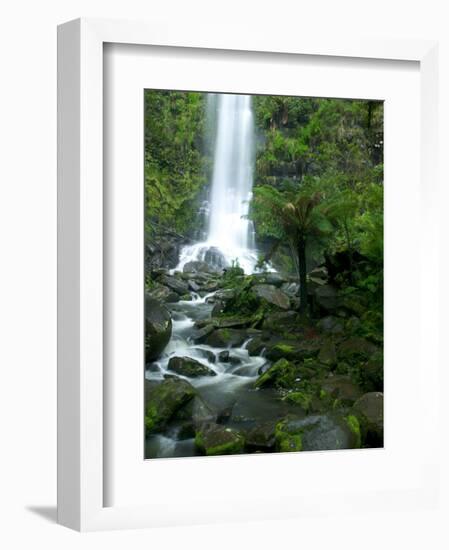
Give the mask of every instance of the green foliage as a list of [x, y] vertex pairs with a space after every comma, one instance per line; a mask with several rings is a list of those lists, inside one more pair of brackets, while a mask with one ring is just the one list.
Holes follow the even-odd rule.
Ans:
[[195, 227], [199, 196], [206, 182], [208, 159], [202, 152], [203, 139], [205, 128], [204, 105], [204, 94], [194, 93], [145, 90], [145, 164], [144, 168], [146, 209], [146, 227], [148, 232], [161, 226], [182, 233], [190, 233]]

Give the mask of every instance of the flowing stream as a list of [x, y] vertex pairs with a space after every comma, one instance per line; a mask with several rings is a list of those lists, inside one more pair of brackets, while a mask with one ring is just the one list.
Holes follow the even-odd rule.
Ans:
[[[228, 409], [235, 420], [245, 420], [250, 423], [270, 418], [270, 407], [262, 406], [259, 392], [253, 389], [254, 382], [266, 361], [263, 356], [249, 356], [246, 346], [249, 340], [240, 347], [232, 348], [220, 348], [194, 343], [192, 337], [195, 331], [194, 322], [209, 317], [213, 305], [206, 302], [211, 295], [201, 298], [195, 295], [192, 301], [180, 301], [171, 305], [173, 330], [171, 339], [161, 358], [151, 366], [151, 370], [147, 370], [146, 379], [152, 381], [160, 381], [167, 375], [175, 374], [168, 369], [168, 363], [171, 357], [179, 356], [193, 358], [213, 370], [217, 375], [191, 378], [181, 376], [196, 388], [199, 394], [215, 412], [220, 413]], [[194, 442], [192, 438], [185, 439], [179, 436], [179, 426], [175, 425], [166, 434], [153, 436], [148, 439], [146, 455], [154, 457], [195, 456]], [[232, 361], [220, 361], [219, 353], [228, 350]]]

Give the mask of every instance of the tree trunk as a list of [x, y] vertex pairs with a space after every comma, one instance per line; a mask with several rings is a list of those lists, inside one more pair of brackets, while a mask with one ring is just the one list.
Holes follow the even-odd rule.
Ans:
[[300, 313], [304, 316], [307, 312], [307, 300], [308, 296], [307, 291], [306, 268], [306, 241], [304, 237], [300, 237], [298, 244], [298, 254], [299, 274], [300, 296]]

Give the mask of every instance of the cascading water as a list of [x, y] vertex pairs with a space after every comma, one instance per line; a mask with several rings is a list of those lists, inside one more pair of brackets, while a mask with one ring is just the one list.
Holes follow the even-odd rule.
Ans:
[[215, 123], [215, 141], [213, 170], [208, 219], [207, 240], [182, 248], [179, 264], [175, 270], [182, 270], [186, 263], [193, 260], [205, 261], [217, 267], [228, 267], [236, 260], [246, 273], [253, 273], [257, 260], [257, 256], [254, 246], [254, 233], [251, 221], [247, 219], [249, 204], [252, 194], [254, 163], [254, 126], [251, 97], [247, 95], [219, 94], [209, 94], [208, 115]]

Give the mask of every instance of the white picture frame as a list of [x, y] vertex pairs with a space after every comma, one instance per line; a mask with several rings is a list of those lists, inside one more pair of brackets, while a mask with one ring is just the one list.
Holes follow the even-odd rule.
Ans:
[[[419, 465], [426, 473], [409, 487], [398, 490], [346, 495], [341, 491], [328, 496], [324, 507], [320, 494], [308, 497], [307, 502], [296, 497], [297, 488], [289, 496], [270, 494], [265, 501], [255, 502], [249, 498], [216, 503], [217, 497], [194, 502], [189, 510], [174, 507], [171, 511], [152, 505], [105, 506], [104, 405], [104, 318], [103, 117], [103, 64], [105, 44], [128, 44], [166, 47], [168, 55], [176, 56], [176, 48], [199, 48], [207, 50], [222, 50], [231, 59], [240, 52], [255, 52], [276, 57], [290, 55], [328, 56], [330, 64], [336, 58], [344, 59], [408, 61], [418, 63], [420, 84], [421, 204], [419, 225], [422, 242], [420, 275], [426, 281], [426, 274], [438, 272], [438, 220], [436, 207], [438, 183], [436, 156], [438, 147], [437, 79], [439, 67], [436, 42], [420, 40], [366, 40], [355, 37], [344, 39], [313, 39], [309, 36], [274, 39], [237, 29], [229, 36], [227, 29], [209, 28], [200, 36], [193, 36], [180, 24], [165, 29], [150, 23], [81, 19], [61, 25], [58, 29], [58, 522], [71, 528], [81, 530], [146, 527], [176, 524], [271, 518], [278, 517], [281, 511], [286, 517], [325, 513], [334, 508], [348, 512], [360, 506], [373, 511], [387, 504], [414, 507], [435, 505], [438, 491], [437, 467], [439, 459], [437, 449], [432, 447]], [[429, 431], [437, 430], [438, 332], [432, 321], [438, 318], [437, 285], [424, 298], [421, 290], [419, 339], [426, 352], [426, 394], [420, 402], [425, 408]], [[294, 455], [282, 459], [284, 468], [294, 468]], [[181, 459], [176, 468], [183, 468]]]

